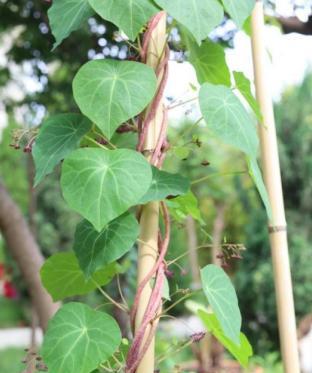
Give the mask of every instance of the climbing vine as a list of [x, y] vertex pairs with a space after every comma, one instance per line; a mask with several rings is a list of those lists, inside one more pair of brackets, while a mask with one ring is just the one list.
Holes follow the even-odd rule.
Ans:
[[[157, 321], [166, 310], [162, 310], [162, 299], [168, 296], [168, 279], [170, 275], [170, 263], [166, 259], [170, 236], [170, 210], [174, 217], [192, 215], [202, 224], [196, 198], [191, 190], [191, 182], [182, 175], [172, 174], [163, 169], [163, 162], [171, 146], [167, 136], [168, 110], [162, 99], [168, 76], [168, 64], [170, 53], [167, 41], [169, 33], [164, 33], [164, 42], [155, 47], [155, 33], [161, 21], [168, 14], [174, 19], [186, 49], [186, 56], [195, 68], [200, 86], [197, 96], [202, 118], [212, 133], [222, 141], [244, 153], [250, 174], [257, 187], [269, 215], [270, 207], [257, 161], [258, 143], [256, 124], [261, 114], [251, 91], [250, 83], [242, 72], [229, 72], [223, 48], [208, 38], [209, 33], [223, 21], [225, 15], [230, 16], [239, 28], [243, 27], [254, 6], [255, 0], [132, 0], [54, 0], [48, 13], [51, 28], [56, 40], [54, 48], [95, 14], [116, 25], [123, 33], [123, 37], [136, 52], [136, 57], [130, 61], [107, 59], [89, 61], [80, 68], [73, 81], [73, 95], [80, 112], [51, 115], [42, 125], [39, 132], [30, 144], [36, 167], [36, 186], [62, 161], [61, 188], [66, 203], [84, 219], [77, 225], [72, 252], [58, 253], [47, 259], [41, 271], [42, 283], [55, 301], [82, 294], [99, 289], [105, 299], [129, 315], [133, 333], [132, 341], [122, 339], [118, 324], [111, 315], [78, 302], [65, 303], [49, 323], [40, 353], [43, 361], [39, 363], [52, 373], [136, 372], [155, 335]], [[202, 320], [208, 332], [214, 335], [242, 365], [246, 366], [252, 350], [245, 335], [241, 333], [241, 316], [234, 287], [223, 269], [215, 265], [209, 265], [201, 269], [202, 290], [207, 299], [206, 310], [193, 304], [192, 309]], [[156, 258], [149, 271], [140, 282], [131, 309], [125, 299], [120, 303], [102, 288], [123, 270], [119, 260], [139, 244], [149, 246], [142, 238], [145, 206], [157, 206], [162, 229], [157, 228]], [[150, 288], [149, 298], [138, 325], [137, 314], [146, 286]], [[193, 293], [189, 291], [181, 297], [180, 301], [191, 297]], [[149, 144], [151, 131], [155, 131], [153, 143]], [[137, 136], [136, 145], [130, 139], [129, 134]], [[201, 340], [202, 336], [193, 336], [192, 341]]]

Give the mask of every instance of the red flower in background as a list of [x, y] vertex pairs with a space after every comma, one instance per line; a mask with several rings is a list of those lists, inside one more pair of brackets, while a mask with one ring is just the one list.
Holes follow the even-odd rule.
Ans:
[[5, 298], [12, 299], [16, 299], [18, 295], [17, 290], [13, 284], [8, 278], [9, 273], [10, 275], [11, 270], [7, 270], [9, 269], [3, 264], [5, 263], [0, 263], [0, 295], [4, 296]]
[[13, 284], [12, 283], [8, 281], [4, 281], [3, 284], [3, 296], [10, 299], [14, 299], [17, 298], [17, 291]]

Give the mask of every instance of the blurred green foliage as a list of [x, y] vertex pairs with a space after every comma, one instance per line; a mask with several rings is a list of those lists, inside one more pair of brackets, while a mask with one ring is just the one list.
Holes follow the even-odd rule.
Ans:
[[21, 373], [25, 367], [26, 366], [20, 362], [24, 358], [25, 354], [25, 353], [22, 349], [10, 348], [11, 349], [0, 350], [0, 373]]
[[12, 197], [19, 205], [24, 212], [26, 212], [28, 205], [28, 196], [29, 198], [28, 189], [26, 159], [25, 155], [20, 151], [13, 149], [10, 145], [12, 142], [12, 133], [17, 127], [15, 123], [11, 122], [10, 121], [10, 125], [2, 131], [2, 137], [0, 149], [0, 162], [1, 166], [0, 171], [0, 177], [10, 192]]

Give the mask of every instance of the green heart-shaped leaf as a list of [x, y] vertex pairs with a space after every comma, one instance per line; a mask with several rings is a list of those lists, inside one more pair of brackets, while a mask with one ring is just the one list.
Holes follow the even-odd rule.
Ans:
[[142, 112], [152, 99], [156, 90], [156, 77], [152, 68], [140, 63], [128, 61], [104, 60], [95, 60], [87, 63], [81, 67], [74, 79], [73, 84], [73, 89], [74, 97], [81, 111], [99, 127], [107, 138], [111, 138], [117, 128], [124, 122]]
[[238, 301], [234, 287], [231, 281], [222, 268], [215, 265], [208, 265], [201, 270], [201, 280], [204, 292], [220, 324], [225, 335], [236, 344], [240, 344], [241, 315], [238, 304]]
[[104, 19], [113, 23], [121, 29], [131, 40], [135, 40], [138, 34], [150, 18], [160, 10], [149, 0], [133, 0], [129, 1], [119, 0], [89, 0], [90, 4], [97, 13]]
[[105, 225], [128, 210], [132, 206], [136, 205], [147, 191], [151, 184], [152, 178], [152, 173], [150, 165], [142, 155], [135, 151], [126, 149], [108, 150], [91, 148], [89, 149], [79, 149], [73, 152], [64, 162], [62, 168], [61, 184], [64, 197], [71, 208], [79, 213], [86, 219], [91, 222], [98, 231], [101, 231]]
[[41, 127], [32, 152], [34, 159], [36, 169], [35, 186], [48, 174], [52, 172], [55, 166], [69, 154], [77, 148], [81, 139], [91, 128], [92, 123], [85, 117], [79, 114], [62, 114], [58, 115], [52, 116], [45, 121]]
[[238, 27], [242, 28], [246, 20], [251, 13], [255, 5], [255, 0], [222, 0], [222, 2], [226, 11], [231, 17]]
[[187, 193], [190, 187], [190, 182], [184, 177], [178, 174], [173, 174], [160, 170], [155, 167], [152, 167], [152, 174], [153, 172], [152, 182], [150, 187], [146, 194], [140, 199], [140, 204], [144, 204], [151, 201], [157, 201], [162, 200], [169, 196], [175, 196], [182, 195]]
[[202, 40], [207, 38], [209, 33], [218, 25], [220, 24], [223, 19], [224, 14], [223, 9], [218, 0], [211, 0], [207, 1], [201, 0], [156, 0], [156, 3], [169, 13], [174, 18], [189, 30], [195, 38], [198, 44], [200, 44]]
[[76, 229], [74, 245], [74, 250], [79, 261], [80, 266], [87, 278], [93, 275], [94, 272], [108, 264], [115, 261], [129, 251], [135, 242], [139, 234], [139, 225], [135, 217], [132, 214], [126, 213], [121, 216], [108, 223], [100, 233], [96, 231], [92, 225], [86, 219], [79, 223]]
[[217, 86], [207, 83], [206, 83], [200, 88], [199, 100], [201, 111], [205, 120], [209, 127], [215, 134], [217, 136], [226, 143], [235, 147], [253, 157], [257, 157], [258, 145], [259, 141], [257, 136], [255, 119], [248, 113], [240, 101], [235, 95], [230, 88], [223, 86]]
[[222, 84], [227, 86], [231, 86], [231, 79], [230, 72], [226, 63], [225, 54], [224, 49], [219, 45], [210, 41], [211, 40], [205, 40], [200, 47], [193, 43], [188, 43], [189, 47], [190, 55], [189, 59], [196, 71], [197, 77], [200, 84], [207, 82], [214, 84]]
[[54, 45], [54, 49], [73, 31], [77, 30], [81, 25], [85, 21], [94, 14], [94, 12], [87, 0], [53, 0], [52, 6], [48, 11], [49, 20], [51, 29], [56, 41]]
[[200, 318], [203, 322], [208, 331], [213, 334], [216, 339], [232, 354], [243, 367], [247, 368], [249, 359], [253, 354], [252, 348], [246, 336], [242, 333], [240, 333], [240, 341], [239, 345], [234, 343], [223, 333], [222, 329], [218, 320], [214, 314], [209, 314], [199, 309], [198, 314]]
[[86, 305], [79, 303], [68, 303], [61, 308], [49, 322], [47, 331], [45, 335], [41, 353], [45, 363], [51, 373], [89, 373], [111, 357], [117, 349], [121, 341], [121, 334], [118, 326], [115, 320], [110, 316], [102, 312], [95, 311]]
[[87, 280], [79, 266], [78, 260], [73, 252], [68, 252], [64, 253], [58, 253], [53, 255], [46, 260], [40, 271], [41, 279], [44, 286], [52, 297], [54, 301], [62, 300], [68, 297], [79, 295], [84, 295], [97, 288], [97, 284], [101, 286], [105, 285], [110, 282], [118, 271], [118, 266], [114, 263], [99, 270], [95, 273], [90, 280]]

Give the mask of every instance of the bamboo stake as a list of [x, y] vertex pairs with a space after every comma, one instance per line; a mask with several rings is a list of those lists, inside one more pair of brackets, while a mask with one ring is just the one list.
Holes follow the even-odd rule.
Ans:
[[299, 364], [295, 315], [292, 288], [292, 284], [288, 251], [287, 232], [281, 178], [274, 115], [273, 107], [270, 89], [270, 83], [266, 75], [265, 64], [264, 25], [263, 1], [257, 0], [255, 8], [252, 15], [252, 38], [253, 58], [256, 88], [257, 97], [262, 111], [264, 126], [259, 126], [261, 149], [261, 154], [265, 183], [267, 188], [272, 209], [272, 221], [269, 222], [269, 229], [277, 303], [277, 307], [281, 348], [284, 367], [284, 372], [289, 373], [300, 373]]
[[[142, 211], [140, 223], [141, 229], [140, 242], [145, 242], [139, 245], [138, 258], [138, 285], [145, 278], [153, 267], [157, 259], [159, 222], [159, 202], [151, 202], [144, 206]], [[156, 70], [163, 55], [167, 41], [166, 36], [166, 15], [164, 12], [158, 25], [154, 30], [151, 36], [151, 40], [148, 47], [147, 58], [147, 64]], [[155, 118], [149, 127], [144, 147], [147, 154], [155, 148], [159, 136], [164, 113], [162, 105], [159, 105]], [[148, 283], [145, 287], [140, 298], [140, 302], [137, 310], [135, 322], [135, 330], [136, 332], [141, 324], [152, 290], [151, 285]], [[154, 352], [155, 343], [154, 338], [144, 357], [138, 367], [136, 373], [154, 373], [154, 363], [155, 359]], [[162, 76], [159, 76], [158, 81], [160, 83]], [[146, 336], [148, 335], [149, 329], [147, 329]]]

